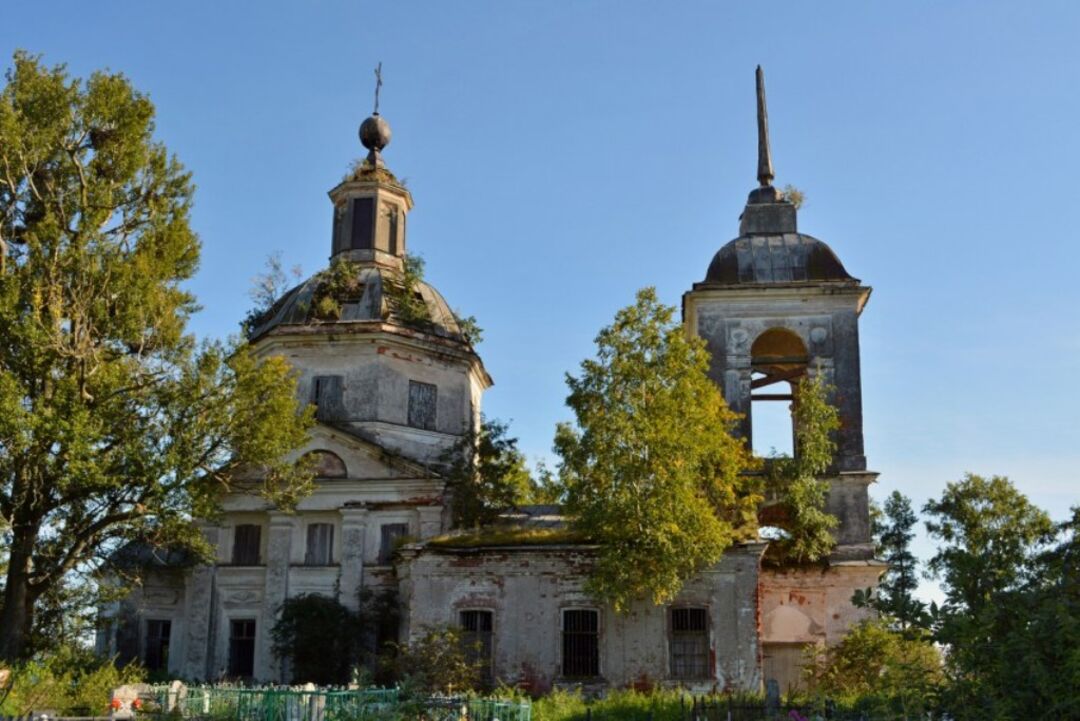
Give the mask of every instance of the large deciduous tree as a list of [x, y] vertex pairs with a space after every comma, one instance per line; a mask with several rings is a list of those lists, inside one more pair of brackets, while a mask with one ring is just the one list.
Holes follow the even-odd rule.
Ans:
[[[1002, 652], [1010, 641], [1026, 645], [1034, 641], [1028, 619], [1040, 611], [1036, 604], [1042, 584], [1038, 559], [1053, 538], [1055, 528], [1047, 514], [1035, 506], [1004, 477], [996, 476], [989, 478], [969, 474], [961, 481], [948, 484], [940, 498], [928, 501], [923, 509], [929, 534], [939, 542], [937, 553], [929, 560], [928, 567], [940, 580], [946, 599], [933, 621], [936, 640], [946, 646], [956, 716], [964, 719], [967, 707], [978, 709], [979, 718], [1012, 718], [1006, 711], [1017, 686], [1009, 680], [1014, 674], [1015, 662]], [[1076, 673], [1059, 660], [1054, 674]], [[1040, 706], [1051, 700], [1044, 698]]]
[[756, 532], [756, 509], [761, 498], [755, 479], [742, 473], [754, 462], [744, 443], [731, 434], [736, 418], [707, 374], [708, 355], [701, 338], [688, 337], [683, 327], [673, 320], [675, 309], [661, 304], [652, 288], [639, 291], [635, 304], [618, 311], [613, 324], [598, 333], [596, 357], [582, 362], [580, 376], [566, 376], [571, 393], [566, 401], [576, 414], [576, 426], [560, 424], [554, 446], [561, 458], [560, 473], [567, 495], [566, 507], [576, 527], [599, 544], [589, 585], [591, 592], [623, 611], [636, 598], [649, 597], [658, 604], [672, 599], [689, 577], [715, 563], [740, 534]]
[[288, 452], [304, 440], [310, 415], [298, 411], [293, 378], [284, 359], [256, 360], [242, 342], [197, 345], [184, 329], [196, 302], [181, 286], [196, 271], [200, 244], [188, 221], [193, 191], [190, 175], [153, 137], [154, 105], [122, 75], [98, 71], [83, 82], [70, 78], [63, 67], [46, 68], [37, 58], [18, 52], [0, 95], [0, 352], [0, 521], [8, 554], [0, 620], [0, 658], [11, 660], [26, 654], [37, 602], [75, 573], [91, 571], [102, 556], [131, 538], [198, 547], [201, 540], [190, 519], [214, 514], [220, 493], [243, 486], [285, 506], [308, 488], [308, 474], [287, 461]]

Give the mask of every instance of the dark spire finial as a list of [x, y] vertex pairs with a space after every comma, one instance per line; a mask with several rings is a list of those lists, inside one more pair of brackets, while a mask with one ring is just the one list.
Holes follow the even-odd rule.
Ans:
[[369, 150], [366, 160], [367, 164], [375, 168], [381, 168], [386, 167], [380, 152], [391, 142], [391, 130], [389, 124], [379, 115], [379, 98], [382, 82], [380, 61], [375, 70], [376, 80], [374, 113], [364, 120], [359, 129], [359, 135], [362, 145]]
[[756, 71], [757, 114], [758, 136], [758, 169], [757, 178], [762, 188], [771, 186], [774, 176], [769, 139], [768, 126], [768, 119], [765, 94], [764, 77], [762, 68], [758, 64]]
[[374, 71], [376, 78], [375, 92], [374, 99], [374, 106], [373, 115], [379, 115], [379, 103], [380, 91], [383, 84], [381, 74], [381, 60]]

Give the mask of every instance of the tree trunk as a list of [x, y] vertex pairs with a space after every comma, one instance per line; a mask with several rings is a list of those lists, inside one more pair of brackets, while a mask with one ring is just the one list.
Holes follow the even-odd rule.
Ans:
[[13, 663], [21, 659], [27, 650], [26, 645], [33, 622], [34, 604], [40, 593], [31, 586], [32, 554], [38, 529], [36, 525], [24, 525], [16, 527], [10, 552], [8, 572], [5, 582], [3, 602], [0, 612], [0, 661]]

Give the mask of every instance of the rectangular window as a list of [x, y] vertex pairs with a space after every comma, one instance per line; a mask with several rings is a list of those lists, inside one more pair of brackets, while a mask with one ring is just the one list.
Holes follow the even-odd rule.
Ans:
[[171, 629], [171, 620], [146, 620], [146, 632], [144, 648], [144, 664], [147, 670], [152, 671], [167, 670]]
[[678, 679], [704, 679], [709, 677], [709, 645], [707, 608], [676, 608], [671, 610], [670, 664], [672, 677]]
[[591, 678], [599, 675], [599, 615], [597, 610], [575, 609], [563, 610], [562, 621], [562, 645], [563, 649], [562, 674], [564, 678]]
[[233, 678], [252, 678], [254, 669], [254, 658], [256, 623], [254, 619], [240, 619], [230, 621], [229, 658], [229, 675]]
[[379, 565], [386, 565], [392, 562], [394, 552], [400, 543], [408, 534], [408, 524], [402, 523], [394, 523], [381, 525], [381, 542], [378, 560]]
[[328, 565], [332, 563], [333, 532], [334, 528], [331, 523], [314, 523], [307, 526], [307, 542], [305, 560], [305, 565]]
[[483, 678], [487, 681], [492, 680], [493, 632], [493, 612], [486, 610], [468, 610], [460, 612], [460, 623], [462, 630], [462, 640], [465, 646], [465, 655], [471, 662], [479, 664]]
[[352, 206], [352, 230], [350, 248], [355, 249], [369, 249], [373, 248], [374, 224], [374, 198], [364, 197], [354, 199]]
[[261, 526], [254, 524], [239, 524], [235, 529], [232, 559], [234, 565], [248, 566], [259, 565], [260, 559]]
[[431, 384], [414, 381], [410, 381], [409, 388], [408, 417], [408, 426], [430, 430], [434, 430], [436, 425], [437, 387]]
[[316, 407], [316, 417], [321, 420], [339, 420], [344, 416], [343, 399], [343, 377], [339, 375], [322, 375], [313, 377], [312, 386], [312, 396], [311, 401]]

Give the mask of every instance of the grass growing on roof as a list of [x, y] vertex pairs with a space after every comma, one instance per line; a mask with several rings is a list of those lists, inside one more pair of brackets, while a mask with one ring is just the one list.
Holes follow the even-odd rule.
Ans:
[[483, 528], [463, 533], [444, 534], [431, 539], [427, 544], [434, 547], [457, 548], [473, 548], [489, 546], [538, 546], [589, 543], [585, 534], [565, 528], [526, 528], [510, 526], [496, 526]]

